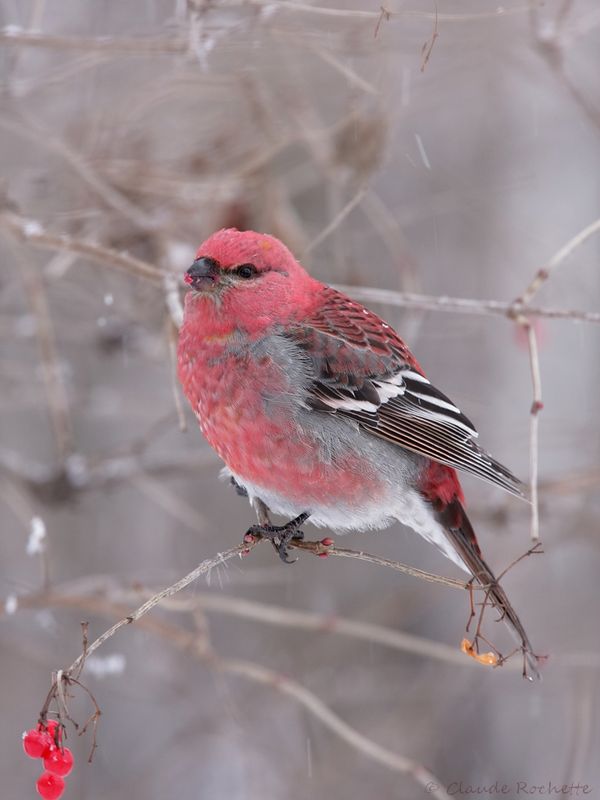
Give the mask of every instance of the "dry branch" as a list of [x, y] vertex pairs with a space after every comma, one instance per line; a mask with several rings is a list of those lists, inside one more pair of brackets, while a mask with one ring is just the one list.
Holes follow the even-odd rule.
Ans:
[[167, 54], [185, 54], [188, 48], [188, 42], [185, 38], [153, 37], [144, 38], [140, 37], [85, 36], [81, 35], [71, 36], [48, 34], [35, 30], [27, 30], [15, 25], [11, 25], [0, 29], [0, 44], [11, 46], [23, 46], [61, 50], [83, 50], [87, 52], [103, 52], [148, 55]]
[[[575, 250], [583, 244], [592, 236], [600, 231], [600, 218], [599, 218], [584, 228], [560, 248], [551, 258], [546, 265], [539, 269], [532, 280], [523, 293], [515, 302], [516, 303], [526, 307], [534, 296], [562, 263], [570, 257]], [[524, 313], [523, 308], [520, 313]]]
[[[320, 698], [301, 684], [289, 677], [256, 663], [243, 660], [222, 658], [212, 650], [204, 638], [179, 627], [154, 618], [138, 618], [139, 624], [145, 629], [165, 639], [173, 646], [212, 669], [246, 679], [264, 685], [294, 700], [338, 737], [360, 753], [392, 770], [410, 776], [423, 787], [441, 785], [438, 779], [417, 762], [381, 746], [359, 732], [331, 710]], [[85, 612], [113, 618], [125, 613], [122, 605], [94, 597], [59, 595], [53, 592], [35, 599], [30, 597], [29, 607], [44, 607], [56, 605], [76, 608]], [[56, 673], [61, 688], [56, 684], [57, 696], [60, 690], [60, 703], [66, 705], [66, 694], [63, 684], [75, 683], [85, 690], [79, 679], [70, 677], [70, 672], [76, 666], [78, 676], [84, 660], [74, 663], [69, 670]], [[441, 791], [428, 793], [432, 796], [440, 798], [445, 796]], [[90, 648], [86, 647], [86, 655], [90, 653]]]
[[[600, 312], [537, 307], [526, 305], [517, 305], [513, 302], [446, 297], [401, 292], [370, 287], [360, 287], [348, 285], [336, 285], [336, 288], [363, 302], [380, 303], [402, 308], [514, 318], [516, 312], [531, 318], [543, 318], [600, 324]], [[154, 265], [102, 245], [62, 234], [49, 233], [39, 221], [5, 211], [0, 214], [0, 224], [12, 232], [22, 241], [38, 248], [77, 253], [101, 265], [148, 280], [157, 285], [163, 285], [165, 273]]]
[[[511, 318], [515, 315], [515, 302], [470, 299], [408, 293], [370, 287], [360, 287], [349, 285], [336, 285], [336, 288], [363, 302], [380, 303], [398, 307], [427, 311], [427, 310], [483, 316], [499, 316]], [[600, 312], [537, 307], [525, 305], [518, 308], [519, 312], [532, 318], [544, 318], [579, 322], [600, 323]]]
[[47, 231], [39, 222], [8, 212], [2, 212], [0, 216], [0, 224], [12, 233], [20, 240], [39, 248], [76, 253], [89, 259], [103, 266], [133, 275], [150, 281], [158, 285], [162, 285], [163, 277], [163, 272], [158, 268], [139, 259], [92, 242], [72, 237], [66, 234], [54, 234]]

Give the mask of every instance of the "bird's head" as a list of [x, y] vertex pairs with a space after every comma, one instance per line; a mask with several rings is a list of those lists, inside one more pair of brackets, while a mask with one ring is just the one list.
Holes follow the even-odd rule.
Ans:
[[185, 274], [184, 281], [192, 290], [186, 298], [186, 311], [201, 305], [206, 307], [205, 300], [210, 299], [213, 313], [223, 317], [227, 316], [241, 323], [252, 320], [259, 326], [261, 320], [273, 322], [289, 317], [292, 311], [302, 307], [311, 295], [310, 289], [319, 283], [310, 277], [288, 249], [275, 237], [250, 231], [239, 231], [235, 229], [222, 229], [209, 237], [199, 248], [194, 261]]

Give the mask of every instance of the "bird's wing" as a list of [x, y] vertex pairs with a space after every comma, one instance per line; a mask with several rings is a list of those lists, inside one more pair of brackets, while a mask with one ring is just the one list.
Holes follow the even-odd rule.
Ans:
[[314, 378], [309, 390], [309, 405], [316, 410], [352, 418], [367, 432], [438, 462], [469, 472], [518, 496], [523, 496], [523, 485], [514, 475], [479, 447], [475, 440], [478, 435], [474, 426], [453, 402], [430, 383], [405, 344], [393, 329], [372, 312], [327, 286], [323, 291], [321, 306], [307, 318], [287, 329], [285, 334], [310, 358]]

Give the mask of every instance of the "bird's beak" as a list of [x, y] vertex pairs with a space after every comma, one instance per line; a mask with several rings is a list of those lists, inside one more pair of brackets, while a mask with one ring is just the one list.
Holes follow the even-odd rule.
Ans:
[[205, 290], [214, 285], [217, 281], [219, 273], [219, 265], [215, 260], [208, 257], [201, 257], [196, 259], [187, 271], [184, 277], [184, 282], [195, 290], [200, 291]]

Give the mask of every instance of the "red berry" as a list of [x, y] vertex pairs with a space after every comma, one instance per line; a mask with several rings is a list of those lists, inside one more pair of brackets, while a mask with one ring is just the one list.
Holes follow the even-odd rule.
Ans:
[[[61, 739], [62, 733], [62, 729], [58, 721], [53, 719], [45, 721], [45, 730], [49, 733], [53, 740], [54, 740], [58, 734], [59, 741]], [[42, 725], [38, 725], [38, 729], [40, 729]]]
[[26, 754], [32, 758], [42, 758], [49, 752], [52, 746], [52, 742], [51, 738], [47, 732], [33, 729], [32, 729], [23, 734], [23, 747]]
[[329, 537], [327, 537], [320, 541], [323, 546], [330, 546], [334, 544], [334, 540]]
[[74, 759], [71, 751], [66, 747], [62, 750], [56, 747], [44, 756], [44, 767], [48, 772], [61, 777], [67, 776], [71, 771], [73, 767]]
[[37, 780], [36, 787], [38, 792], [44, 800], [58, 800], [64, 791], [65, 783], [61, 777], [45, 771]]
[[46, 734], [49, 738], [51, 746], [55, 747], [57, 743], [60, 745], [63, 731], [60, 724], [57, 720], [51, 719], [39, 724], [38, 725], [38, 730]]

